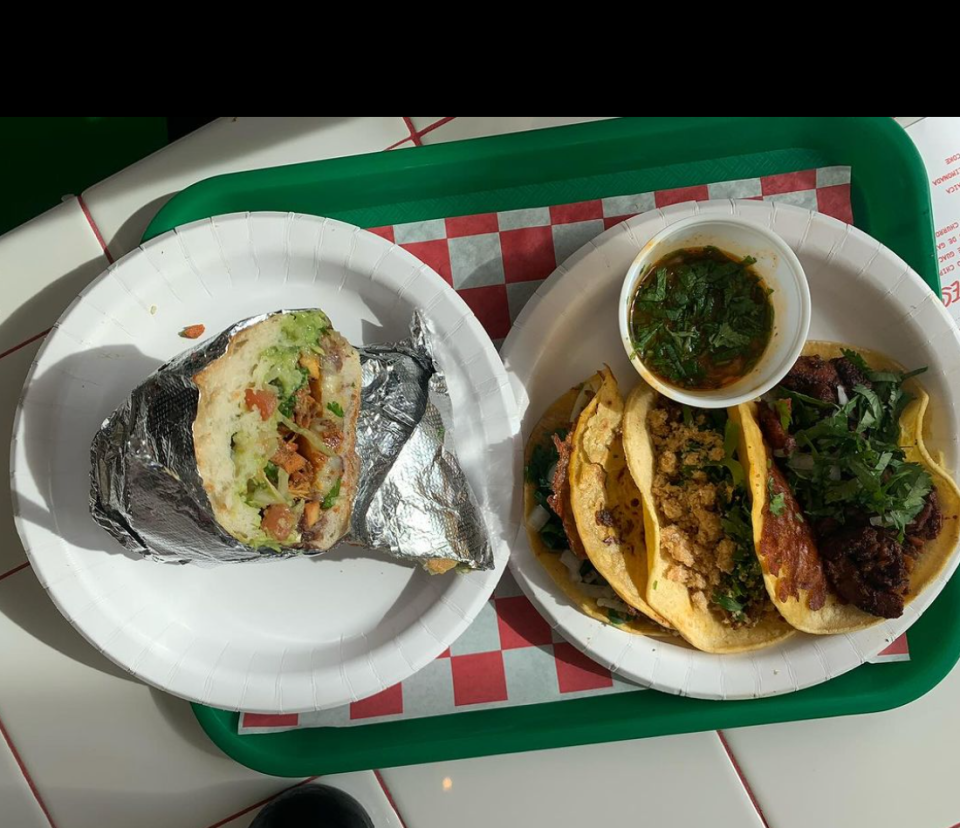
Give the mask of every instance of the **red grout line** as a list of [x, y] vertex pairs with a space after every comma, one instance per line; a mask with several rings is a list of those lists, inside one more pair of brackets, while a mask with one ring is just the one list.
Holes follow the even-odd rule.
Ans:
[[404, 138], [385, 148], [385, 151], [391, 150], [410, 142], [417, 146], [422, 146], [422, 136], [429, 133], [443, 125], [452, 121], [455, 117], [448, 117], [442, 118], [426, 127], [418, 132], [415, 129], [411, 119], [403, 116], [403, 118], [410, 132], [410, 136]]
[[23, 563], [4, 573], [0, 574], [0, 581], [15, 574], [20, 571], [30, 566], [30, 562], [28, 561]]
[[417, 137], [420, 138], [426, 134], [454, 120], [456, 116], [452, 117], [445, 117], [429, 125], [417, 133]]
[[104, 239], [89, 210], [81, 194], [77, 198], [78, 203], [87, 221], [103, 251], [105, 257], [110, 264], [114, 264], [114, 259], [107, 246]]
[[407, 143], [412, 143], [412, 138], [406, 137], [385, 148], [383, 151], [388, 151], [403, 145]]
[[[85, 202], [82, 195], [77, 196], [77, 201], [83, 214], [102, 249], [104, 256], [110, 264], [114, 264], [114, 259], [108, 248], [98, 227], [94, 221], [88, 207]], [[51, 329], [47, 329], [1, 353], [0, 358], [1, 359], [17, 351], [48, 334]]]
[[416, 146], [422, 146], [422, 142], [410, 117], [404, 117], [402, 118], [410, 134], [410, 138]]
[[373, 772], [385, 795], [390, 805], [396, 814], [402, 828], [407, 828], [406, 824], [396, 804], [394, 799], [379, 770], [374, 770]]
[[209, 826], [209, 828], [220, 828], [235, 819], [265, 805], [290, 790], [293, 790], [318, 778], [317, 776], [312, 776], [283, 790], [249, 806]]
[[53, 819], [48, 809], [12, 740], [1, 719], [0, 722], [0, 733], [8, 746], [24, 778], [36, 801], [47, 820], [51, 828], [56, 828], [56, 824]]
[[52, 329], [47, 329], [16, 345], [0, 354], [0, 359], [1, 359], [19, 350], [37, 340], [47, 335]]
[[765, 828], [770, 828], [769, 824], [749, 784], [738, 763], [734, 754], [721, 730], [717, 730], [716, 733], [735, 771], [762, 823]]

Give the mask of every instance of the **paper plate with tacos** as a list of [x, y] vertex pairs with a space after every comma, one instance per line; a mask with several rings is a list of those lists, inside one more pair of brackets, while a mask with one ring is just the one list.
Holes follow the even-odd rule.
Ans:
[[[960, 423], [952, 400], [960, 394], [960, 336], [934, 293], [895, 255], [850, 226], [809, 211], [761, 203], [711, 203], [678, 207], [669, 215], [639, 216], [613, 228], [571, 258], [539, 288], [501, 349], [520, 406], [526, 443], [523, 523], [510, 564], [523, 589], [549, 621], [585, 653], [624, 677], [663, 691], [705, 698], [734, 699], [776, 695], [820, 683], [861, 664], [903, 633], [933, 600], [956, 568], [960, 529], [960, 492], [955, 481]], [[644, 245], [667, 224], [697, 213], [742, 214], [772, 228], [797, 252], [809, 280], [813, 309], [810, 340], [788, 373], [763, 396], [729, 408], [702, 408], [678, 403], [642, 380], [627, 358], [614, 323], [623, 276]], [[695, 291], [697, 274], [681, 274], [677, 289]], [[673, 336], [681, 353], [685, 337], [705, 336], [702, 331]], [[725, 348], [737, 342], [736, 329], [723, 332]]]

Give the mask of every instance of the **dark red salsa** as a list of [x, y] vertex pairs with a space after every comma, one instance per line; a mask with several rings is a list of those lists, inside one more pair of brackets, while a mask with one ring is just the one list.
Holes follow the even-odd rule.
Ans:
[[634, 295], [630, 310], [630, 332], [635, 352], [649, 370], [663, 381], [685, 389], [706, 390], [721, 388], [742, 378], [756, 365], [769, 343], [773, 327], [774, 311], [770, 296], [772, 292], [752, 267], [757, 261], [751, 257], [739, 258], [712, 246], [676, 250], [656, 262], [643, 278]]

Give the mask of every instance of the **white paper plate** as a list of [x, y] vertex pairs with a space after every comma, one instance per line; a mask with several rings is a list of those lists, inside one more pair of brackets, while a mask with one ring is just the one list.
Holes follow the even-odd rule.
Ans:
[[[947, 468], [957, 469], [960, 423], [953, 399], [960, 399], [960, 334], [938, 298], [900, 258], [861, 231], [822, 214], [769, 202], [728, 200], [677, 205], [635, 217], [607, 231], [569, 258], [538, 290], [519, 316], [501, 350], [520, 410], [525, 440], [550, 402], [608, 362], [626, 394], [638, 379], [618, 339], [617, 303], [624, 274], [642, 246], [666, 225], [699, 213], [739, 215], [772, 228], [796, 251], [808, 276], [814, 304], [810, 338], [841, 341], [885, 353], [909, 367], [930, 366], [922, 381], [931, 396], [929, 415], [934, 428], [930, 448], [944, 451]], [[798, 634], [781, 645], [742, 655], [715, 655], [694, 651], [660, 640], [632, 635], [586, 617], [564, 597], [537, 561], [521, 527], [510, 565], [525, 593], [564, 636], [592, 658], [629, 679], [666, 692], [710, 699], [737, 699], [775, 695], [818, 684], [860, 665], [909, 628], [938, 594], [957, 566], [957, 552], [942, 575], [907, 607], [903, 617], [855, 634], [817, 637]]]
[[[16, 523], [38, 576], [61, 611], [93, 645], [134, 675], [173, 694], [225, 709], [280, 713], [323, 709], [368, 696], [404, 679], [434, 659], [460, 635], [488, 599], [505, 566], [518, 515], [515, 499], [522, 448], [515, 403], [502, 365], [491, 342], [465, 303], [436, 273], [407, 252], [377, 236], [336, 221], [289, 213], [233, 214], [192, 223], [150, 241], [109, 268], [76, 299], [50, 333], [27, 380], [15, 425], [11, 460]], [[430, 578], [419, 567], [353, 548], [316, 557], [209, 568], [156, 564], [127, 553], [93, 522], [88, 512], [89, 442], [102, 422], [141, 379], [190, 344], [177, 335], [184, 326], [201, 322], [211, 336], [239, 319], [278, 308], [321, 306], [350, 342], [368, 344], [406, 338], [413, 309], [423, 309], [439, 343], [437, 358], [447, 377], [454, 406], [454, 434], [460, 460], [484, 511], [497, 564], [493, 571]]]

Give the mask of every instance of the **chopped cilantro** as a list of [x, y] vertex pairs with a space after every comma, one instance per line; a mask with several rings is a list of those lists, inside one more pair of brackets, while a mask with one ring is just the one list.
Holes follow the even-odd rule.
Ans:
[[755, 551], [755, 542], [750, 521], [749, 504], [745, 492], [738, 490], [734, 494], [722, 521], [725, 534], [736, 544], [732, 571], [723, 574], [721, 582], [712, 597], [714, 602], [731, 615], [734, 623], [741, 624], [752, 619], [757, 608], [764, 602], [766, 594], [760, 564]]
[[842, 354], [861, 371], [867, 373], [871, 370], [862, 355], [857, 352], [850, 349], [842, 349]]
[[[691, 418], [705, 413], [708, 425], [704, 427], [723, 433], [724, 460], [708, 462], [702, 467], [716, 483], [726, 484], [718, 487], [718, 495], [721, 499], [721, 523], [725, 536], [735, 544], [732, 570], [724, 574], [712, 597], [713, 602], [730, 615], [735, 624], [747, 623], [753, 619], [766, 594], [759, 561], [756, 555], [749, 500], [744, 470], [739, 458], [740, 427], [736, 421], [730, 418], [724, 409], [715, 409], [707, 412], [691, 411]], [[657, 589], [657, 581], [651, 588]]]
[[608, 608], [607, 612], [608, 618], [613, 625], [623, 625], [627, 620], [616, 611]]
[[792, 408], [792, 401], [789, 398], [785, 399], [778, 399], [775, 403], [776, 409], [779, 415], [781, 428], [785, 431], [789, 430], [792, 420], [791, 414]]
[[540, 533], [542, 540], [549, 549], [559, 551], [566, 549], [568, 544], [565, 532], [558, 517], [554, 523], [555, 515], [551, 514], [551, 519], [541, 528]]
[[724, 322], [716, 333], [713, 334], [710, 340], [710, 344], [715, 348], [733, 347], [737, 348], [750, 344], [750, 335], [738, 333], [728, 323]]
[[272, 462], [268, 462], [264, 468], [265, 475], [270, 482], [275, 486], [278, 485], [278, 476], [279, 468]]
[[724, 594], [717, 592], [714, 597], [714, 601], [725, 610], [735, 616], [742, 614], [745, 605], [729, 594]]
[[295, 410], [297, 392], [306, 385], [309, 378], [309, 372], [301, 366], [297, 366], [297, 371], [299, 375], [299, 379], [294, 386], [288, 388], [278, 379], [271, 380], [269, 384], [276, 388], [280, 399], [277, 408], [282, 415], [288, 418], [292, 418]]
[[739, 488], [743, 487], [745, 482], [745, 475], [742, 464], [734, 456], [738, 451], [740, 429], [738, 423], [732, 419], [728, 418], [724, 427], [724, 446], [725, 456], [721, 464], [728, 469], [731, 475], [734, 487]]
[[772, 497], [769, 501], [769, 510], [772, 515], [776, 516], [780, 516], [786, 508], [785, 497], [784, 492], [779, 492]]
[[557, 450], [552, 440], [554, 433], [561, 440], [565, 440], [568, 429], [559, 429], [545, 438], [543, 443], [534, 447], [530, 460], [525, 469], [526, 480], [536, 484], [542, 488], [548, 488], [552, 494], [552, 480], [548, 479], [548, 474], [559, 457]]
[[342, 478], [339, 478], [331, 488], [321, 503], [321, 508], [327, 510], [332, 509], [340, 493]]
[[334, 401], [328, 403], [326, 407], [330, 411], [336, 416], [343, 418], [344, 416], [344, 412], [341, 406], [338, 402]]
[[534, 500], [549, 513], [549, 518], [539, 532], [542, 541], [547, 548], [558, 552], [568, 548], [568, 541], [561, 520], [546, 500], [553, 494], [553, 484], [551, 473], [559, 458], [558, 452], [552, 438], [554, 434], [561, 440], [565, 440], [568, 429], [560, 429], [546, 436], [541, 444], [534, 447], [528, 464], [525, 469], [526, 480], [534, 485]]
[[725, 535], [736, 544], [732, 572], [722, 574], [721, 582], [712, 595], [713, 602], [729, 614], [734, 624], [743, 624], [753, 620], [766, 598], [766, 593], [759, 561], [756, 554], [750, 514], [749, 498], [743, 488], [734, 491], [728, 504], [722, 522]]
[[659, 268], [655, 273], [655, 282], [652, 290], [647, 293], [647, 301], [663, 302], [666, 298], [666, 294], [668, 271], [666, 268]]
[[854, 513], [880, 519], [877, 524], [893, 529], [901, 535], [922, 509], [932, 486], [930, 475], [921, 465], [907, 461], [900, 443], [900, 417], [912, 398], [902, 384], [918, 372], [872, 371], [862, 355], [846, 349], [843, 355], [871, 380], [871, 388], [859, 384], [847, 389], [847, 402], [841, 404], [826, 402], [780, 387], [776, 392], [789, 400], [792, 432], [799, 448], [783, 466], [789, 484], [809, 519], [832, 518], [842, 524]]

